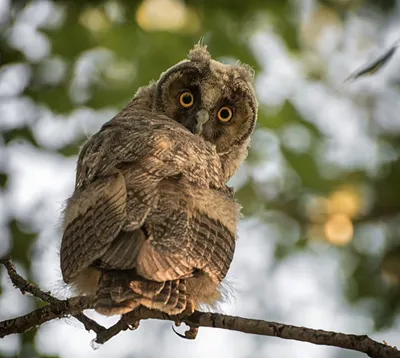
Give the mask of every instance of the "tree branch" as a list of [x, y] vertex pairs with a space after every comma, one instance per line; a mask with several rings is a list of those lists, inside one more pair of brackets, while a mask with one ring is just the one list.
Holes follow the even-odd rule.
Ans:
[[60, 300], [41, 290], [36, 286], [22, 278], [16, 271], [9, 257], [0, 261], [6, 268], [13, 283], [23, 293], [28, 292], [49, 304], [23, 316], [0, 322], [0, 338], [15, 333], [22, 333], [53, 319], [62, 318], [72, 315], [83, 323], [86, 329], [96, 331], [96, 343], [103, 344], [123, 330], [137, 328], [140, 320], [149, 319], [167, 320], [175, 322], [183, 322], [193, 328], [202, 327], [212, 327], [260, 335], [277, 337], [323, 345], [333, 346], [365, 353], [372, 358], [400, 358], [400, 352], [397, 348], [373, 340], [365, 335], [356, 335], [340, 333], [259, 320], [213, 313], [195, 312], [189, 316], [170, 316], [162, 312], [148, 309], [142, 306], [135, 310], [123, 316], [119, 322], [107, 329], [85, 316], [82, 311], [93, 307], [92, 298], [84, 296], [75, 297], [65, 300]]
[[[44, 292], [35, 285], [26, 280], [17, 273], [16, 269], [11, 260], [11, 256], [8, 256], [0, 260], [0, 264], [4, 265], [14, 286], [20, 290], [22, 294], [29, 293], [33, 296], [40, 299], [44, 302], [50, 303], [58, 307], [53, 309], [57, 312], [62, 311], [61, 307], [67, 301], [61, 301], [54, 297], [49, 293]], [[65, 311], [65, 314], [71, 315], [83, 324], [86, 330], [90, 331], [91, 330], [97, 333], [104, 330], [105, 328], [82, 313], [83, 310], [90, 307], [80, 309], [75, 315], [74, 313]], [[24, 330], [10, 333], [21, 333], [33, 328], [45, 322], [46, 321], [36, 324], [31, 324], [30, 327]], [[32, 318], [27, 321], [17, 321], [21, 324], [24, 322], [25, 326], [29, 322], [34, 323], [36, 319]], [[2, 334], [2, 324], [8, 321], [0, 322], [0, 338], [4, 337]], [[32, 314], [44, 309], [49, 306], [46, 306], [31, 313]], [[19, 317], [21, 319], [30, 315]], [[63, 316], [58, 316], [59, 318]]]
[[105, 328], [81, 313], [82, 311], [91, 307], [91, 303], [88, 297], [83, 296], [81, 297], [76, 297], [66, 300], [58, 300], [23, 316], [7, 320], [0, 322], [0, 338], [15, 333], [23, 333], [51, 320], [70, 316], [71, 315], [75, 317], [84, 317], [85, 324], [82, 322], [87, 330], [93, 330], [97, 333], [104, 332]]

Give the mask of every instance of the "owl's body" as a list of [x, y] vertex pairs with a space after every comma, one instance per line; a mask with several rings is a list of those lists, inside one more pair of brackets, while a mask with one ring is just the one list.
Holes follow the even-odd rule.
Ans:
[[204, 47], [196, 46], [189, 55], [189, 60], [181, 62], [162, 75], [159, 81], [140, 90], [128, 106], [85, 143], [79, 155], [75, 192], [67, 203], [64, 221], [64, 233], [61, 246], [61, 267], [64, 280], [78, 289], [81, 293], [96, 295], [96, 311], [108, 315], [126, 313], [141, 305], [173, 314], [194, 310], [202, 304], [212, 305], [221, 298], [220, 286], [228, 271], [234, 252], [239, 211], [239, 207], [226, 183], [237, 169], [246, 155], [250, 136], [255, 124], [257, 105], [249, 80], [252, 76], [246, 67], [224, 65], [212, 60]]

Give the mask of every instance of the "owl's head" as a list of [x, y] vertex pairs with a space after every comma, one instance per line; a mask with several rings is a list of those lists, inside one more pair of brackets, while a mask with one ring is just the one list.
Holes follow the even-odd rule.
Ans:
[[221, 160], [227, 179], [232, 176], [246, 156], [251, 134], [255, 126], [258, 106], [255, 94], [252, 86], [253, 72], [250, 67], [240, 64], [232, 65], [219, 62], [212, 59], [210, 54], [205, 46], [198, 44], [189, 53], [188, 58], [175, 65], [162, 74], [157, 82], [151, 85], [152, 111], [158, 113], [166, 115], [180, 123], [195, 135], [199, 135], [209, 142], [214, 144]]

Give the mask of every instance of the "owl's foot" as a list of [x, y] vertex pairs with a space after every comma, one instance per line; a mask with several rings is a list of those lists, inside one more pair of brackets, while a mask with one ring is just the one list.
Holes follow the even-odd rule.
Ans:
[[[187, 299], [186, 306], [182, 313], [176, 316], [174, 320], [175, 326], [180, 326], [185, 317], [189, 317], [190, 316], [194, 313], [195, 309], [195, 303], [193, 299], [190, 295], [185, 296]], [[191, 339], [191, 340], [195, 339], [198, 333], [198, 327], [193, 327], [191, 326], [183, 335], [179, 333], [172, 327], [175, 334], [176, 334], [180, 337], [186, 339]]]

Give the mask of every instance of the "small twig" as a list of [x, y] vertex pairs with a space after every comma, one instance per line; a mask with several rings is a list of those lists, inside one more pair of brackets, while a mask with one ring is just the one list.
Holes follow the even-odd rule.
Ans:
[[16, 272], [16, 269], [14, 265], [11, 260], [11, 256], [7, 256], [7, 257], [0, 259], [0, 264], [4, 265], [12, 282], [14, 286], [20, 290], [23, 295], [29, 293], [33, 296], [39, 298], [45, 302], [51, 303], [60, 301], [49, 294], [43, 291], [35, 285], [31, 283], [26, 280]]
[[96, 342], [102, 344], [106, 342], [121, 331], [128, 329], [136, 329], [141, 319], [152, 319], [167, 320], [175, 322], [183, 322], [191, 327], [191, 332], [197, 331], [197, 327], [211, 327], [225, 329], [258, 335], [271, 336], [323, 345], [333, 346], [365, 353], [372, 358], [400, 358], [400, 351], [396, 348], [373, 340], [365, 335], [358, 335], [346, 334], [295, 326], [278, 323], [212, 313], [207, 313], [196, 311], [191, 316], [170, 316], [162, 312], [148, 309], [142, 306], [135, 310], [123, 316], [119, 322], [107, 329], [85, 316], [82, 311], [93, 307], [92, 299], [86, 296], [74, 297], [67, 300], [59, 300], [41, 290], [18, 275], [10, 259], [10, 258], [0, 260], [0, 264], [4, 264], [14, 285], [24, 293], [28, 292], [49, 304], [26, 315], [0, 322], [0, 338], [15, 333], [23, 333], [48, 321], [73, 315], [83, 323], [86, 329], [95, 331], [97, 335]]
[[[72, 316], [82, 323], [87, 331], [92, 331], [98, 334], [103, 331], [107, 329], [106, 328], [95, 321], [91, 319], [84, 314], [82, 313], [80, 313]], [[92, 307], [87, 307], [90, 308]]]
[[[18, 274], [14, 265], [11, 260], [11, 256], [7, 256], [7, 257], [0, 259], [0, 264], [4, 265], [14, 286], [20, 290], [23, 295], [29, 293], [33, 296], [38, 298], [47, 303], [53, 304], [53, 306], [46, 306], [33, 312], [42, 312], [43, 309], [43, 314], [49, 310], [59, 310], [65, 302], [54, 297], [49, 293], [42, 291], [40, 288], [24, 279], [23, 277]], [[96, 334], [106, 329], [104, 327], [88, 317], [79, 310], [73, 317], [80, 321], [88, 331], [93, 330]], [[20, 319], [25, 318], [21, 322], [25, 322], [29, 314], [18, 318]], [[36, 327], [32, 324], [29, 329]], [[46, 317], [50, 317], [45, 314], [43, 320]], [[35, 318], [31, 317], [32, 321]], [[47, 321], [45, 319], [43, 323]]]
[[[99, 344], [103, 344], [122, 331], [128, 330], [129, 326], [126, 317], [123, 317], [115, 324], [109, 328], [97, 334], [95, 341]], [[136, 323], [139, 320], [135, 320]]]

